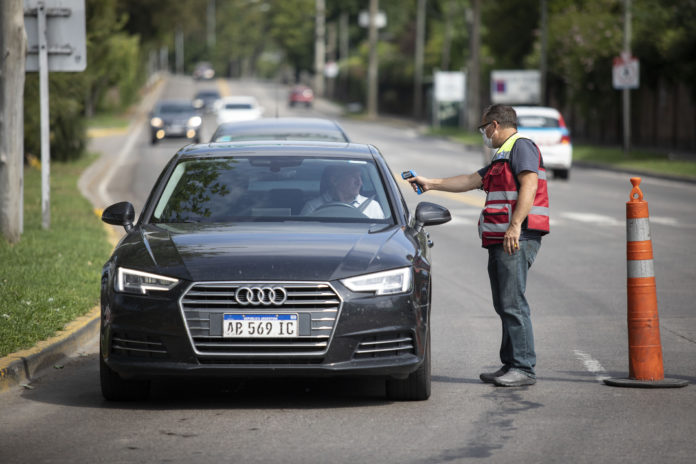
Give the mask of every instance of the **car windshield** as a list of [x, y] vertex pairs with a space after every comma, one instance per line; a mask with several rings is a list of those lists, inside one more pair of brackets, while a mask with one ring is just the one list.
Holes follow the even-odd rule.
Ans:
[[525, 128], [556, 128], [560, 127], [559, 120], [553, 117], [532, 115], [520, 116], [518, 114], [518, 127]]
[[161, 113], [189, 113], [195, 111], [195, 110], [191, 104], [186, 104], [168, 103], [160, 106], [159, 111]]
[[306, 156], [286, 157], [269, 156], [265, 157], [251, 157], [186, 159], [177, 164], [166, 181], [150, 219], [153, 223], [178, 223], [187, 222], [220, 223], [272, 221], [303, 221], [371, 223], [394, 224], [389, 198], [379, 168], [371, 161]]

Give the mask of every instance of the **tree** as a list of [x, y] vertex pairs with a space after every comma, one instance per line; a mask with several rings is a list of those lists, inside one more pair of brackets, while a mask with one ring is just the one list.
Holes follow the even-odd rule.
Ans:
[[24, 33], [23, 4], [22, 0], [6, 0], [0, 3], [0, 74], [0, 231], [9, 243], [16, 243], [20, 240], [22, 221], [22, 203], [23, 155], [22, 132], [23, 96], [26, 40]]

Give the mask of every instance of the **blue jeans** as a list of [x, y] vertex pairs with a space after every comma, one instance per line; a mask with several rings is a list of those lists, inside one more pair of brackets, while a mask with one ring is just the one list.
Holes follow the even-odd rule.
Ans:
[[536, 360], [533, 332], [530, 314], [530, 308], [525, 297], [527, 274], [536, 256], [541, 244], [540, 240], [520, 240], [519, 245], [519, 250], [510, 256], [503, 250], [502, 244], [488, 247], [489, 254], [488, 269], [494, 307], [502, 322], [502, 338], [500, 350], [500, 357], [505, 369], [516, 368], [534, 379]]

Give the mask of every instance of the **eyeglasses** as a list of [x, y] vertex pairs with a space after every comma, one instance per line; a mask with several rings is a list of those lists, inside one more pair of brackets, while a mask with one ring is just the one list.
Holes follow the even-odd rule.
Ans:
[[485, 130], [487, 126], [493, 123], [493, 121], [491, 121], [486, 123], [485, 123], [479, 126], [478, 125], [478, 129], [483, 135], [485, 132]]

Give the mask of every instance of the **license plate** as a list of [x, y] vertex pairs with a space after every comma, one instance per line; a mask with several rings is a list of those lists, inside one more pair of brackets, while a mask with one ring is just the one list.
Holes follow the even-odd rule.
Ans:
[[298, 337], [298, 314], [224, 314], [223, 321], [223, 337], [258, 338], [275, 338]]

